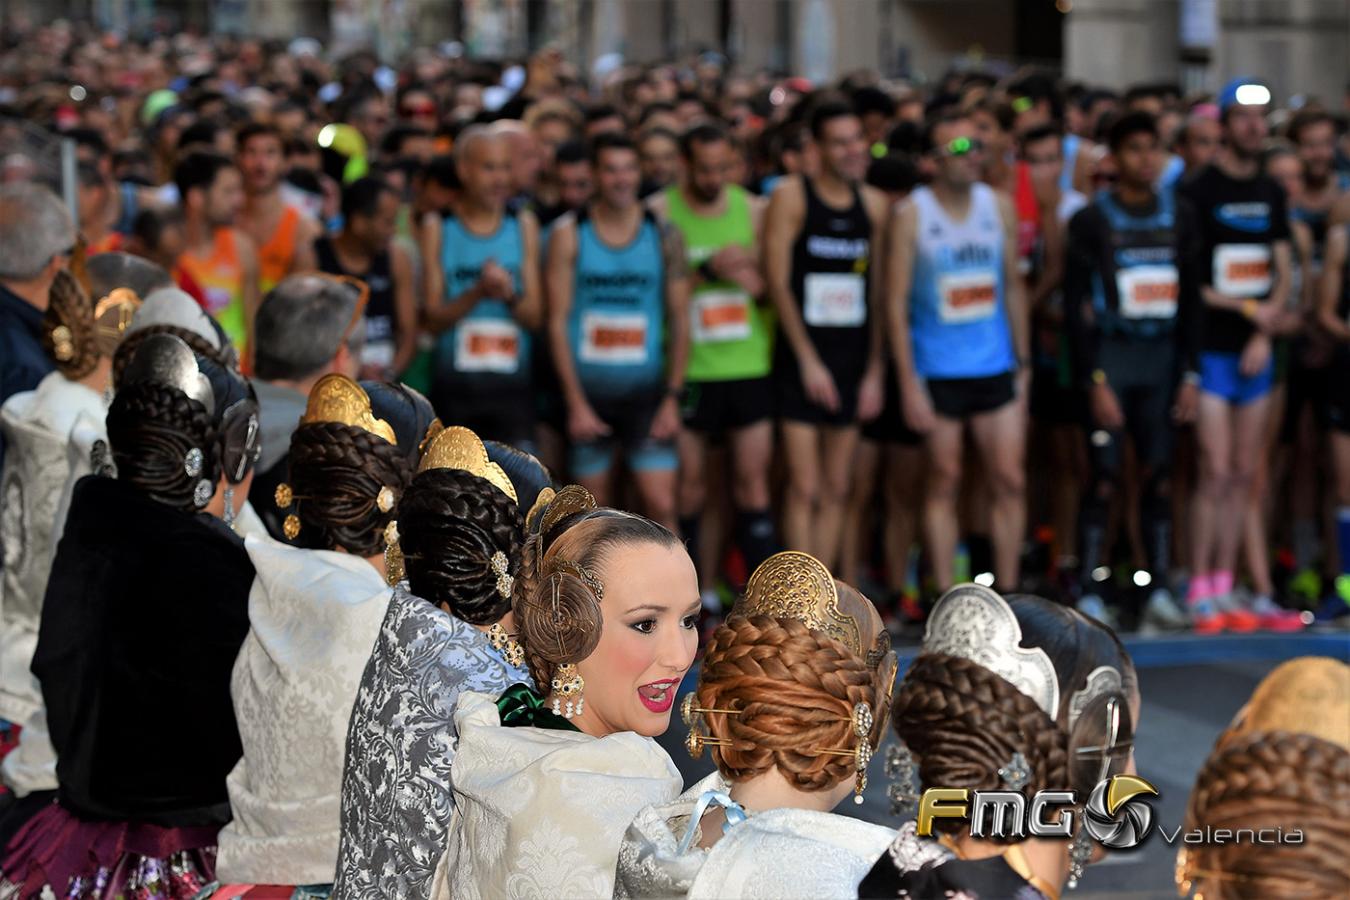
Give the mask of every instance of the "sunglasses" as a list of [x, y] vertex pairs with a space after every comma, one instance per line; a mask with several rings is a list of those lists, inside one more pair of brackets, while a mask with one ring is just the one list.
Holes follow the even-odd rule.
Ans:
[[404, 116], [434, 116], [437, 112], [436, 105], [428, 103], [429, 104], [419, 104], [405, 105], [402, 111]]
[[937, 154], [944, 157], [955, 158], [982, 151], [984, 147], [983, 142], [977, 138], [957, 137], [937, 149]]

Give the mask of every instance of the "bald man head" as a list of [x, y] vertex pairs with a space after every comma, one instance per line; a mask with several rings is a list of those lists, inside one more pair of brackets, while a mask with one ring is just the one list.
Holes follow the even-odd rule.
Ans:
[[503, 208], [512, 194], [511, 157], [509, 144], [504, 135], [487, 126], [471, 126], [460, 135], [454, 148], [457, 168], [463, 186], [462, 199], [466, 204], [485, 210], [497, 211]]

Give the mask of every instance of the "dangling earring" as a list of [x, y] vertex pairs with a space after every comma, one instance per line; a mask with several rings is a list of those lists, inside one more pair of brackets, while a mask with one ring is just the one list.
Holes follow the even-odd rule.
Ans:
[[403, 580], [405, 573], [404, 558], [399, 541], [399, 534], [396, 520], [391, 520], [385, 528], [384, 537], [385, 546], [384, 553], [385, 577], [387, 584], [392, 587], [396, 586]]
[[868, 704], [860, 702], [854, 705], [850, 718], [851, 728], [857, 739], [857, 743], [853, 751], [824, 748], [813, 748], [810, 752], [826, 755], [845, 756], [853, 757], [855, 768], [855, 780], [854, 803], [860, 805], [864, 803], [863, 794], [868, 782], [866, 770], [873, 753], [870, 736], [874, 722], [872, 710]]
[[[584, 712], [584, 680], [580, 675], [575, 664], [569, 663], [557, 667], [551, 682], [551, 687], [553, 696], [552, 707], [553, 712], [569, 720]], [[565, 698], [565, 712], [560, 701]]]
[[1077, 887], [1083, 875], [1085, 867], [1090, 861], [1092, 854], [1091, 840], [1085, 827], [1080, 824], [1070, 844], [1069, 865], [1067, 880], [1067, 887], [1072, 890]]
[[488, 630], [487, 636], [491, 646], [499, 652], [510, 666], [520, 668], [524, 662], [524, 649], [505, 629], [500, 623], [494, 623]]
[[232, 529], [234, 528], [235, 514], [233, 503], [234, 490], [232, 486], [227, 486], [224, 491], [224, 503], [223, 520], [225, 525]]

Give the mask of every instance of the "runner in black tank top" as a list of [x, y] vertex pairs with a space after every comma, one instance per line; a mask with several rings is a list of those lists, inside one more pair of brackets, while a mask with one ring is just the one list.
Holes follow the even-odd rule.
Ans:
[[848, 497], [852, 488], [861, 421], [871, 419], [881, 411], [885, 376], [882, 317], [871, 314], [873, 254], [888, 209], [884, 193], [862, 183], [870, 160], [860, 120], [847, 104], [823, 103], [812, 112], [810, 128], [820, 167], [815, 176], [784, 179], [775, 189], [765, 216], [764, 254], [766, 283], [780, 320], [773, 375], [788, 483], [783, 510], [783, 533], [788, 549], [811, 553], [828, 566], [836, 566]]
[[853, 202], [849, 208], [840, 211], [825, 204], [817, 194], [809, 177], [801, 176], [805, 204], [805, 221], [792, 249], [791, 288], [809, 338], [834, 379], [841, 405], [834, 414], [811, 402], [804, 393], [796, 357], [788, 341], [780, 335], [776, 345], [775, 371], [780, 417], [813, 424], [846, 425], [856, 422], [858, 388], [869, 357], [871, 318], [870, 273], [872, 223], [857, 186], [852, 189]]
[[368, 357], [383, 355], [378, 346], [387, 345], [391, 362], [395, 341], [395, 324], [394, 291], [390, 254], [387, 249], [374, 256], [369, 268], [363, 273], [347, 271], [338, 259], [330, 237], [325, 236], [317, 239], [314, 246], [320, 270], [325, 273], [348, 276], [363, 281], [370, 291], [365, 313], [366, 329], [362, 360], [363, 365], [372, 363]]

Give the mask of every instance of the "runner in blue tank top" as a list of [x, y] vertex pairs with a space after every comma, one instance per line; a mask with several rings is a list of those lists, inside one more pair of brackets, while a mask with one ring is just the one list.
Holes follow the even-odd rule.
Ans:
[[442, 422], [471, 428], [481, 436], [530, 450], [534, 443], [534, 402], [531, 359], [531, 332], [542, 324], [542, 303], [538, 265], [538, 225], [529, 210], [510, 215], [506, 208], [511, 188], [507, 144], [502, 135], [471, 126], [456, 143], [456, 161], [463, 187], [455, 212], [441, 221], [431, 221], [425, 230], [423, 255], [426, 262], [426, 325], [439, 335], [434, 358], [431, 399]]
[[640, 170], [637, 149], [626, 136], [607, 133], [596, 138], [591, 152], [597, 196], [587, 208], [558, 220], [551, 230], [547, 272], [549, 340], [567, 410], [571, 477], [591, 490], [603, 506], [613, 495], [612, 474], [617, 450], [621, 449], [645, 515], [676, 529], [675, 497], [678, 462], [675, 441], [679, 428], [679, 406], [688, 352], [687, 299], [689, 290], [683, 246], [674, 228], [662, 229], [639, 201]]
[[956, 504], [960, 489], [964, 434], [968, 427], [982, 460], [992, 495], [990, 517], [997, 584], [1014, 591], [1018, 582], [1020, 552], [1025, 526], [1025, 367], [1030, 339], [1022, 283], [1017, 273], [1016, 220], [1010, 201], [978, 181], [982, 151], [970, 118], [952, 115], [929, 126], [925, 141], [938, 173], [931, 186], [917, 190], [892, 218], [888, 276], [889, 331], [907, 423], [925, 436], [929, 464], [925, 519], [928, 548], [937, 585], [943, 591], [952, 584], [959, 526]]

